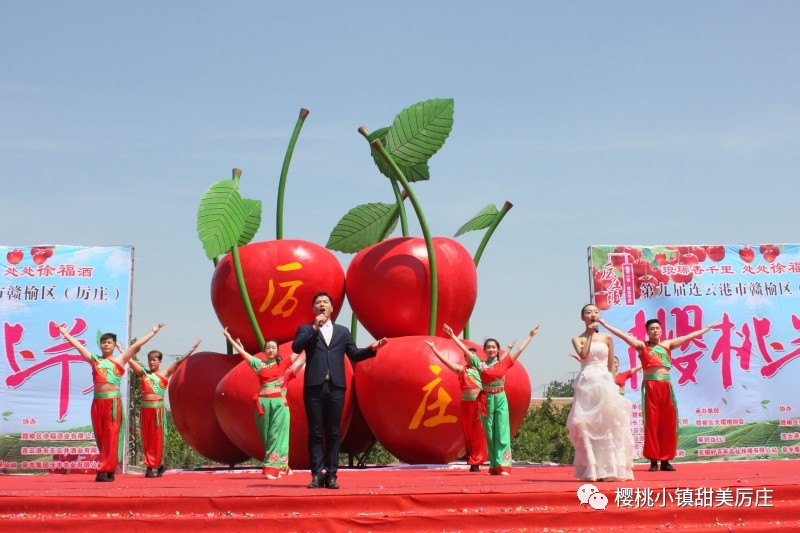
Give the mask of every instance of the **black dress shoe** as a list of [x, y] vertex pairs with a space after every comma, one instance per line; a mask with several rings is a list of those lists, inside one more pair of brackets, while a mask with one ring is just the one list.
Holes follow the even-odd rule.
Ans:
[[324, 476], [317, 474], [312, 476], [312, 481], [306, 487], [310, 489], [321, 488], [326, 486], [326, 481]]
[[471, 465], [469, 471], [472, 472], [479, 472], [480, 470], [480, 466], [478, 465]]
[[165, 472], [165, 467], [166, 466], [162, 465], [158, 467], [156, 477], [162, 477], [164, 472]]
[[98, 472], [95, 479], [96, 482], [108, 482], [112, 481], [105, 472]]
[[152, 468], [148, 467], [146, 470], [145, 477], [148, 478], [154, 478], [155, 476], [155, 475]]
[[113, 482], [115, 479], [115, 472], [112, 471], [107, 473], [107, 477], [110, 479], [108, 480]]
[[661, 464], [661, 471], [675, 471], [675, 468], [667, 461], [662, 461]]
[[651, 461], [650, 467], [648, 471], [652, 472], [657, 471], [658, 471], [658, 461]]
[[328, 475], [325, 482], [325, 487], [329, 489], [338, 489], [340, 488], [337, 482], [337, 478], [336, 475]]

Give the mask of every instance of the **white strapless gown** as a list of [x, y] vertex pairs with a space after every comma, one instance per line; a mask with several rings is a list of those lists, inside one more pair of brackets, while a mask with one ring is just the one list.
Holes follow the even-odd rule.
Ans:
[[608, 368], [608, 346], [601, 342], [592, 342], [587, 360], [582, 361], [581, 368], [573, 383], [574, 395], [572, 406], [567, 421], [569, 438], [575, 450], [574, 475], [579, 479], [592, 481], [601, 480], [633, 480], [634, 442], [630, 427], [631, 402], [621, 395]]

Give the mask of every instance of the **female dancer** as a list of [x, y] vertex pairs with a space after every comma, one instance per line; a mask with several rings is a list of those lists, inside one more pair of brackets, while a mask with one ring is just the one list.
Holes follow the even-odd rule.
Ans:
[[[144, 368], [134, 357], [129, 360], [128, 364], [141, 379], [141, 399], [140, 422], [142, 443], [144, 450], [144, 463], [146, 467], [145, 478], [162, 477], [165, 470], [165, 464], [163, 460], [164, 444], [168, 429], [167, 425], [164, 398], [169, 379], [179, 367], [197, 348], [202, 340], [198, 339], [186, 353], [178, 358], [165, 372], [160, 372], [160, 365], [164, 356], [159, 350], [153, 350], [148, 353], [148, 369]], [[158, 469], [155, 475], [152, 469]]]
[[[475, 367], [468, 364], [460, 365], [449, 360], [435, 347], [433, 341], [425, 341], [442, 363], [454, 372], [458, 374], [461, 387], [461, 412], [460, 421], [465, 441], [467, 462], [470, 466], [470, 472], [479, 472], [480, 466], [487, 460], [487, 444], [486, 439], [479, 416], [479, 405], [478, 398], [481, 391], [481, 380], [479, 370]], [[470, 349], [472, 355], [474, 349]]]
[[161, 323], [153, 326], [151, 331], [131, 345], [125, 352], [115, 356], [116, 335], [112, 333], [104, 333], [100, 339], [101, 356], [92, 353], [84, 346], [83, 341], [79, 341], [70, 335], [65, 325], [59, 325], [59, 330], [64, 338], [78, 351], [84, 360], [92, 366], [94, 386], [94, 397], [91, 409], [91, 420], [99, 452], [98, 471], [95, 481], [102, 482], [114, 481], [114, 475], [117, 464], [122, 458], [124, 443], [120, 436], [124, 423], [123, 405], [120, 399], [120, 382], [124, 372], [124, 366], [142, 345], [150, 340], [165, 324]]
[[244, 350], [239, 340], [234, 340], [225, 327], [223, 333], [232, 346], [257, 374], [260, 384], [260, 391], [254, 400], [255, 406], [255, 418], [260, 437], [265, 447], [262, 474], [269, 479], [275, 479], [290, 472], [288, 464], [290, 425], [290, 413], [287, 402], [282, 390], [286, 374], [292, 370], [291, 366], [298, 358], [299, 354], [292, 354], [291, 358], [283, 359], [278, 355], [279, 346], [276, 340], [268, 340], [265, 345], [264, 359], [253, 356]]
[[501, 355], [498, 340], [490, 338], [484, 342], [484, 348], [487, 358], [485, 363], [472, 353], [455, 335], [452, 329], [446, 323], [443, 328], [445, 332], [463, 351], [466, 359], [470, 364], [480, 369], [483, 393], [485, 393], [486, 409], [486, 415], [481, 417], [487, 444], [490, 464], [489, 475], [510, 475], [512, 461], [511, 452], [511, 443], [507, 397], [504, 391], [504, 373], [516, 360], [538, 331], [539, 325], [534, 327], [520, 345], [516, 352], [509, 355], [513, 343], [509, 346], [509, 350]]
[[615, 383], [619, 388], [619, 393], [624, 396], [624, 391], [625, 383], [635, 374], [642, 369], [642, 364], [623, 372], [618, 372], [619, 366], [619, 358], [614, 356], [612, 371]]
[[585, 330], [571, 341], [581, 363], [581, 370], [573, 382], [574, 396], [567, 422], [569, 438], [575, 450], [574, 475], [580, 479], [590, 481], [613, 481], [633, 479], [634, 440], [630, 428], [631, 402], [619, 395], [619, 388], [615, 385], [613, 377], [614, 360], [613, 339], [609, 334], [597, 333], [599, 309], [590, 303], [582, 308], [581, 317], [585, 325]]

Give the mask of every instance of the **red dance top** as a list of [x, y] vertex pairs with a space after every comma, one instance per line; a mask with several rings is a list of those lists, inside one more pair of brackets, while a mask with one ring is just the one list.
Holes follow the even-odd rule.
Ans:
[[668, 369], [671, 368], [671, 351], [659, 344], [655, 345], [650, 345], [650, 343], [646, 343], [645, 347], [640, 355], [642, 366], [645, 371], [649, 368], [654, 367], [664, 367]]

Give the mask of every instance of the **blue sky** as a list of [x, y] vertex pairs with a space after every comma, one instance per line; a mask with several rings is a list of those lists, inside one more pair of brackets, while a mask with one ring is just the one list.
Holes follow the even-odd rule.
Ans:
[[[455, 125], [447, 144], [431, 161], [432, 181], [416, 186], [434, 234], [450, 236], [486, 203], [515, 205], [493, 237], [479, 265], [479, 296], [472, 322], [472, 337], [522, 338], [534, 323], [542, 322], [540, 334], [522, 357], [536, 393], [551, 379], [567, 379], [576, 364], [567, 357], [571, 337], [582, 329], [578, 311], [589, 298], [586, 249], [591, 244], [728, 244], [797, 242], [794, 214], [799, 190], [800, 99], [799, 6], [796, 2], [467, 2], [341, 3], [319, 2], [46, 2], [0, 4], [0, 174], [3, 186], [0, 232], [2, 245], [70, 244], [89, 245], [132, 244], [135, 248], [133, 335], [142, 335], [156, 320], [168, 323], [153, 346], [165, 352], [182, 352], [199, 336], [205, 349], [221, 350], [224, 344], [208, 295], [212, 268], [195, 233], [196, 207], [207, 186], [243, 168], [242, 194], [264, 201], [264, 219], [256, 240], [274, 239], [275, 198], [283, 155], [300, 107], [311, 110], [295, 152], [286, 195], [285, 236], [324, 243], [339, 218], [356, 204], [392, 200], [387, 181], [376, 172], [358, 128], [388, 126], [397, 112], [415, 102], [437, 97], [455, 98]], [[473, 253], [482, 235], [476, 232], [459, 239]], [[350, 256], [338, 254], [345, 267]]]

